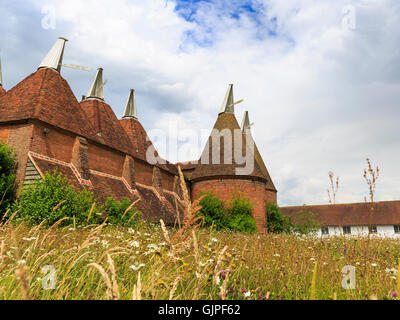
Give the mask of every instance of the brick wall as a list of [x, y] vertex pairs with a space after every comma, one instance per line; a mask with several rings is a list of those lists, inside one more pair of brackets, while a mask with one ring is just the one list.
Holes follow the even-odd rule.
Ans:
[[89, 168], [93, 170], [120, 177], [122, 175], [124, 162], [125, 160], [125, 155], [120, 153], [116, 151], [109, 150], [108, 148], [89, 142], [88, 145], [88, 150]]
[[225, 202], [227, 202], [232, 199], [232, 195], [238, 191], [243, 192], [250, 198], [253, 204], [253, 215], [257, 223], [258, 231], [263, 232], [265, 231], [265, 206], [266, 198], [265, 183], [259, 181], [255, 181], [242, 179], [233, 179], [225, 178], [223, 179], [216, 179], [194, 182], [193, 182], [191, 187], [192, 199], [197, 199], [203, 191], [210, 191], [216, 194], [219, 198]]
[[69, 163], [71, 161], [72, 149], [75, 141], [75, 137], [73, 134], [69, 134], [68, 132], [59, 130], [51, 126], [40, 123], [35, 123], [33, 131], [32, 141], [31, 145], [30, 150], [37, 153]]
[[5, 136], [7, 131], [7, 144], [13, 147], [16, 153], [18, 166], [17, 173], [16, 182], [20, 184], [24, 180], [25, 172], [27, 161], [27, 154], [29, 150], [30, 145], [33, 132], [33, 125], [28, 123], [26, 124], [17, 125], [9, 126], [0, 126], [0, 135]]

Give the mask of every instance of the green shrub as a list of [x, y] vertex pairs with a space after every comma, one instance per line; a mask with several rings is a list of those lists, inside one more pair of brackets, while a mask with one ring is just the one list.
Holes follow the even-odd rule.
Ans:
[[255, 220], [253, 216], [253, 206], [251, 200], [243, 194], [239, 193], [240, 194], [235, 195], [228, 205], [227, 214], [228, 220], [227, 225], [230, 230], [248, 233], [255, 233], [257, 230], [257, 225]]
[[267, 222], [266, 226], [268, 233], [291, 233], [292, 229], [292, 226], [290, 218], [282, 215], [281, 211], [278, 205], [277, 205], [273, 203], [268, 203], [267, 201], [266, 206], [266, 214]]
[[202, 199], [199, 204], [202, 207], [199, 214], [204, 217], [204, 225], [209, 226], [213, 225], [218, 229], [223, 229], [227, 227], [227, 220], [223, 201], [218, 198], [217, 196], [210, 192], [206, 193], [202, 193], [205, 195]]
[[17, 187], [15, 183], [17, 166], [16, 161], [16, 156], [12, 148], [4, 143], [0, 143], [0, 219], [6, 211], [15, 200], [16, 193]]
[[[47, 173], [44, 178], [37, 181], [31, 185], [24, 187], [18, 200], [13, 207], [13, 211], [18, 210], [17, 219], [25, 221], [33, 225], [38, 224], [45, 220], [47, 225], [52, 225], [60, 219], [65, 217], [74, 218], [77, 224], [85, 224], [87, 220], [93, 204], [95, 200], [92, 192], [86, 190], [76, 191], [61, 174], [55, 171], [52, 173]], [[103, 220], [96, 214], [99, 208], [94, 208], [90, 219], [90, 223], [98, 223]], [[73, 218], [67, 221], [63, 225], [72, 223]]]
[[112, 197], [108, 197], [104, 205], [104, 209], [108, 217], [108, 221], [112, 224], [116, 224], [128, 226], [137, 226], [141, 218], [141, 214], [135, 207], [129, 208], [131, 204], [131, 200], [125, 197], [120, 201], [115, 201]]

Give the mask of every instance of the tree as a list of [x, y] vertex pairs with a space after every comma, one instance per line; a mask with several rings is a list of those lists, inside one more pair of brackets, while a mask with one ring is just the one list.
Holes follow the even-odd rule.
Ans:
[[267, 202], [266, 205], [266, 217], [267, 221], [266, 226], [268, 234], [269, 233], [291, 233], [292, 226], [290, 217], [285, 217], [287, 216], [282, 215], [281, 211], [278, 205], [271, 203]]

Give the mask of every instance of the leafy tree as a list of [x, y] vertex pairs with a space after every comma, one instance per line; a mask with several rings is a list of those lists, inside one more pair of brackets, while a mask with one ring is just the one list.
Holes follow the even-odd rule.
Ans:
[[11, 147], [3, 143], [0, 143], [0, 216], [1, 218], [6, 211], [15, 200], [16, 195], [17, 187], [15, 183], [17, 166], [16, 159], [16, 155]]
[[308, 207], [304, 205], [302, 209], [292, 218], [295, 222], [293, 225], [293, 231], [296, 233], [301, 234], [305, 234], [314, 233], [323, 225], [316, 220], [316, 216]]
[[266, 226], [268, 233], [291, 233], [292, 229], [292, 226], [290, 217], [283, 216], [279, 207], [279, 206], [273, 203], [268, 203], [267, 201], [266, 206], [266, 214], [267, 222]]

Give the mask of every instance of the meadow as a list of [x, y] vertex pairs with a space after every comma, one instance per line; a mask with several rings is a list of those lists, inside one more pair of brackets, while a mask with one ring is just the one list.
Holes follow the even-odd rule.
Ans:
[[[157, 224], [142, 221], [136, 229], [104, 224], [74, 228], [70, 226], [60, 227], [61, 221], [50, 227], [39, 226], [31, 227], [24, 223], [16, 224], [10, 219], [0, 226], [0, 299], [67, 299], [71, 300], [102, 299], [213, 299], [234, 300], [253, 299], [257, 300], [362, 299], [396, 299], [399, 291], [399, 275], [398, 271], [400, 246], [399, 241], [388, 239], [353, 238], [335, 237], [329, 238], [301, 237], [294, 235], [256, 234], [250, 235], [199, 228], [195, 219], [186, 223], [182, 228], [167, 228], [161, 223]], [[356, 289], [345, 290], [342, 286], [343, 277], [342, 268], [348, 264], [356, 268]]]

